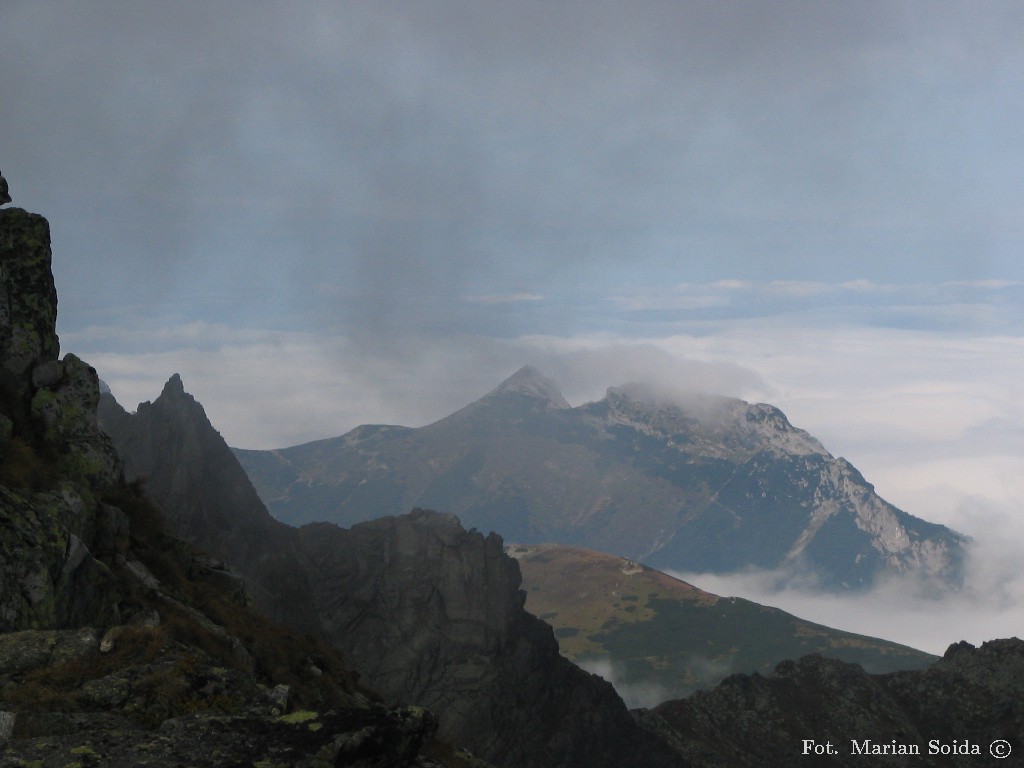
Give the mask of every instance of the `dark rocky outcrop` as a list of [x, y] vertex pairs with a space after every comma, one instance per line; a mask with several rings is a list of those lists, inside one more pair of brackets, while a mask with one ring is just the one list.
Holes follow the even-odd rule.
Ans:
[[[770, 675], [735, 675], [710, 692], [701, 692], [683, 700], [668, 702], [638, 715], [641, 724], [665, 738], [695, 766], [711, 768], [757, 768], [768, 765], [784, 768], [810, 765], [849, 766], [878, 765], [911, 766], [975, 766], [981, 764], [1022, 765], [1024, 733], [1024, 642], [1015, 639], [990, 641], [977, 648], [964, 642], [951, 646], [943, 658], [926, 670], [871, 676], [855, 665], [814, 655], [781, 663]], [[1012, 752], [1009, 759], [994, 761], [988, 749], [995, 740], [1006, 740]], [[830, 743], [835, 754], [805, 753], [805, 739], [813, 740], [822, 750]], [[901, 744], [905, 752], [920, 751], [919, 755], [872, 753], [873, 748], [898, 752]]]
[[424, 706], [437, 713], [444, 738], [467, 747], [497, 765], [541, 768], [545, 766], [672, 766], [679, 763], [658, 741], [638, 732], [611, 684], [578, 668], [560, 655], [551, 627], [524, 611], [518, 563], [504, 554], [500, 536], [464, 530], [455, 517], [416, 509], [410, 514], [363, 523], [347, 530], [328, 524], [312, 524], [299, 529], [311, 573], [321, 574], [314, 587], [327, 638], [344, 649], [370, 685], [390, 699]]
[[100, 635], [94, 628], [9, 633], [0, 637], [0, 725], [0, 766], [123, 766], [148, 765], [231, 766], [402, 766], [434, 764], [418, 760], [419, 750], [436, 731], [436, 721], [428, 711], [415, 708], [388, 708], [355, 695], [347, 702], [334, 695], [334, 709], [288, 709], [296, 691], [284, 684], [269, 688], [247, 672], [197, 647], [172, 640], [173, 633], [158, 623], [142, 622]]
[[0, 205], [4, 205], [13, 201], [9, 193], [8, 183], [0, 172]]
[[110, 440], [98, 429], [95, 414], [99, 385], [95, 370], [70, 353], [59, 361], [59, 341], [55, 332], [57, 297], [52, 277], [49, 226], [43, 217], [13, 208], [0, 210], [0, 480], [0, 608], [0, 631], [72, 625], [89, 621], [108, 622], [118, 618], [117, 596], [112, 573], [93, 553], [118, 517], [103, 505], [100, 497], [120, 480], [120, 466]]
[[[271, 519], [229, 449], [175, 375], [158, 398], [129, 415], [105, 394], [101, 422], [125, 457], [128, 474], [143, 478], [147, 489], [182, 536], [225, 559], [247, 580], [260, 583], [258, 564], [286, 552], [297, 558], [282, 565], [280, 583], [309, 585], [305, 598], [326, 638], [359, 669], [364, 683], [390, 701], [427, 708], [437, 715], [440, 737], [500, 766], [569, 766], [674, 765], [677, 758], [633, 723], [623, 703], [608, 683], [579, 669], [560, 656], [551, 628], [524, 611], [518, 563], [504, 554], [500, 537], [465, 531], [455, 517], [421, 510], [345, 529], [329, 524], [291, 528]], [[273, 596], [274, 581], [265, 580], [262, 588]]]
[[201, 405], [185, 391], [179, 375], [173, 375], [155, 401], [140, 404], [135, 414], [126, 413], [108, 391], [101, 396], [99, 412], [101, 426], [112, 438], [123, 459], [128, 480], [144, 479], [147, 492], [159, 505], [171, 530], [242, 575], [255, 607], [270, 617], [306, 631], [316, 631], [318, 623], [306, 579], [295, 555], [295, 530], [271, 518], [220, 434], [211, 425]]
[[216, 562], [165, 530], [159, 511], [125, 480], [114, 446], [97, 425], [98, 379], [93, 368], [69, 353], [60, 360], [48, 224], [43, 217], [11, 207], [0, 211], [0, 766], [71, 766], [186, 765], [203, 766], [423, 766], [448, 764], [429, 759], [421, 751], [436, 728], [436, 719], [425, 710], [388, 708], [356, 682], [356, 677], [336, 650], [311, 637], [272, 623], [250, 610], [239, 596], [238, 582]]

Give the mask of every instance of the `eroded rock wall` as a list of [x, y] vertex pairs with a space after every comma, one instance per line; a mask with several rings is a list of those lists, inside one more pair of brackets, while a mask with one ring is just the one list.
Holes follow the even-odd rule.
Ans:
[[681, 764], [662, 744], [638, 731], [611, 684], [574, 666], [560, 655], [551, 627], [525, 611], [518, 563], [504, 553], [500, 536], [465, 530], [454, 516], [417, 509], [407, 515], [383, 518], [343, 529], [330, 524], [312, 524], [299, 529], [309, 572], [316, 575], [315, 597], [328, 638], [347, 653], [367, 684], [392, 699], [429, 708], [438, 715], [441, 735], [498, 765], [520, 768], [550, 766], [668, 766]]
[[121, 479], [120, 465], [111, 442], [97, 427], [98, 379], [95, 370], [72, 354], [59, 359], [60, 344], [56, 333], [57, 298], [51, 270], [49, 227], [44, 217], [15, 208], [0, 210], [0, 515], [4, 536], [0, 537], [0, 630], [73, 626], [89, 622], [103, 624], [117, 620], [117, 593], [111, 571], [93, 555], [93, 548], [102, 545], [116, 521], [102, 503], [102, 494]]

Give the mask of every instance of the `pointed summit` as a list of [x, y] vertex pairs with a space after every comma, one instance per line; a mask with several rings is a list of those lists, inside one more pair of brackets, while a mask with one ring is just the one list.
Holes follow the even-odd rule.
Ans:
[[554, 381], [546, 377], [535, 367], [527, 365], [521, 368], [488, 394], [488, 397], [510, 393], [526, 395], [532, 398], [543, 400], [551, 407], [561, 409], [571, 407], [562, 395]]
[[161, 396], [181, 396], [185, 394], [183, 383], [179, 373], [174, 373], [166, 383], [162, 391]]

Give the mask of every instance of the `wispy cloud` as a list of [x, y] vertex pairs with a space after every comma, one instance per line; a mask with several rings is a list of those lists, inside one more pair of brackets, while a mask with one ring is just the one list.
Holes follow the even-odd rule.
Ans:
[[834, 291], [836, 286], [827, 283], [810, 281], [780, 280], [775, 280], [765, 284], [764, 289], [767, 293], [789, 297], [797, 297], [801, 298], [817, 296]]
[[545, 297], [541, 294], [522, 292], [517, 293], [501, 294], [483, 294], [467, 295], [462, 298], [469, 303], [488, 305], [501, 304], [512, 304], [522, 302], [536, 302], [543, 301]]
[[611, 301], [623, 310], [633, 312], [675, 310], [680, 311], [727, 307], [733, 303], [728, 295], [705, 294], [673, 295], [669, 296], [659, 295], [619, 295], [611, 297]]
[[[669, 689], [655, 682], [638, 680], [630, 677], [624, 665], [614, 662], [607, 658], [592, 658], [579, 661], [579, 667], [601, 677], [613, 685], [628, 708], [651, 708], [669, 699]], [[709, 677], [713, 677], [714, 670], [701, 668], [701, 672], [707, 671]]]

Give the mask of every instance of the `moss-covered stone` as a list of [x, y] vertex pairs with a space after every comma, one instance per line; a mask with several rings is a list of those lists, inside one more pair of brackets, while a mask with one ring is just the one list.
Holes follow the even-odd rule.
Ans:
[[59, 342], [56, 332], [57, 295], [52, 275], [49, 225], [44, 217], [15, 208], [0, 210], [0, 359], [4, 373], [13, 377], [21, 377], [35, 366], [59, 357]]

